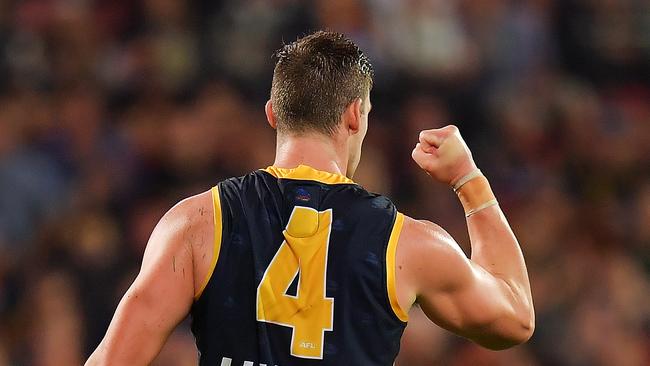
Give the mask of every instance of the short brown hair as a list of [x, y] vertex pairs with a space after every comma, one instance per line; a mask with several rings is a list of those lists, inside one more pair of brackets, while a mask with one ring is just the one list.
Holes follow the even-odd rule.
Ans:
[[300, 133], [308, 131], [314, 131], [331, 135], [336, 129], [346, 107], [357, 98], [365, 99], [372, 86], [373, 71], [370, 62], [357, 45], [342, 34], [326, 31], [318, 31], [284, 46], [276, 53], [277, 61], [274, 71], [271, 92], [271, 100], [279, 132]]

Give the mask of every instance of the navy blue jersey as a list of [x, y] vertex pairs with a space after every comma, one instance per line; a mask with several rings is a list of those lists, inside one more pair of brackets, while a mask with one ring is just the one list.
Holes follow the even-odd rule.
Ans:
[[404, 218], [387, 197], [370, 193], [347, 178], [301, 165], [293, 169], [269, 168], [220, 182], [212, 191], [215, 210], [215, 252], [212, 269], [192, 308], [192, 330], [195, 336], [202, 366], [258, 366], [344, 365], [391, 366], [399, 350], [400, 339], [407, 321], [407, 315], [398, 305], [395, 292], [395, 249]]

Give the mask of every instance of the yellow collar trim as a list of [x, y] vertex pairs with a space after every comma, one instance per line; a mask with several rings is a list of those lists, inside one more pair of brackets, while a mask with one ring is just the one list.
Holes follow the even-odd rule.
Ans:
[[317, 170], [311, 167], [304, 165], [300, 165], [295, 168], [281, 168], [273, 166], [270, 166], [262, 170], [268, 173], [279, 179], [283, 178], [287, 179], [306, 180], [311, 180], [326, 184], [355, 184], [355, 182], [344, 176], [338, 174]]

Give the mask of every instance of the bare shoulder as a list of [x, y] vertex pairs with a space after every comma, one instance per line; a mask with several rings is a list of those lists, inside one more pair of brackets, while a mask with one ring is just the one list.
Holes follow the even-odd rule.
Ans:
[[184, 225], [187, 229], [191, 229], [194, 226], [206, 222], [213, 213], [212, 195], [210, 190], [183, 199], [173, 206], [163, 217], [161, 222], [171, 225]]
[[161, 235], [166, 235], [179, 240], [166, 241], [172, 243], [176, 243], [194, 246], [201, 246], [202, 237], [212, 228], [213, 214], [212, 196], [210, 190], [202, 193], [186, 198], [176, 204], [166, 212], [157, 225], [152, 236]]
[[436, 288], [441, 290], [450, 289], [461, 285], [464, 280], [462, 268], [468, 268], [469, 260], [455, 240], [440, 226], [429, 221], [412, 219], [406, 215], [397, 250], [398, 262], [400, 262], [405, 273], [403, 282], [407, 282], [406, 287], [417, 293], [423, 291], [423, 287]]
[[405, 216], [403, 229], [400, 239], [399, 245], [405, 247], [408, 251], [427, 253], [433, 252], [440, 256], [459, 256], [466, 258], [461, 248], [448, 232], [438, 225], [428, 220], [418, 220]]
[[157, 225], [146, 248], [143, 263], [144, 268], [149, 261], [155, 260], [158, 256], [173, 255], [173, 266], [185, 263], [190, 267], [195, 289], [199, 287], [199, 283], [208, 273], [213, 254], [214, 220], [214, 214], [212, 192], [208, 190], [199, 194], [183, 199], [166, 212]]

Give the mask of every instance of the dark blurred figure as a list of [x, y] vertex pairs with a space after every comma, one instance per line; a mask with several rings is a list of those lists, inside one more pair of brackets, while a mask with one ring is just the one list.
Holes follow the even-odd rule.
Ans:
[[[398, 206], [418, 215], [435, 217], [468, 249], [464, 223], [457, 219], [461, 209], [450, 192], [433, 188], [409, 158], [415, 130], [450, 123], [459, 125], [495, 190], [524, 244], [538, 317], [536, 333], [529, 344], [504, 353], [491, 353], [448, 335], [413, 314], [397, 365], [650, 365], [650, 119], [650, 2], [639, 0], [603, 1], [495, 0], [321, 1], [271, 0], [221, 1], [125, 0], [0, 0], [0, 365], [79, 364], [99, 342], [121, 294], [137, 272], [147, 237], [166, 208], [181, 197], [207, 189], [218, 180], [272, 163], [274, 136], [264, 120], [263, 103], [268, 98], [274, 50], [315, 28], [328, 28], [348, 34], [368, 53], [377, 69], [370, 129], [357, 182], [394, 198]], [[195, 349], [185, 327], [173, 336], [158, 365], [195, 364]], [[256, 147], [242, 149], [239, 135]]]

